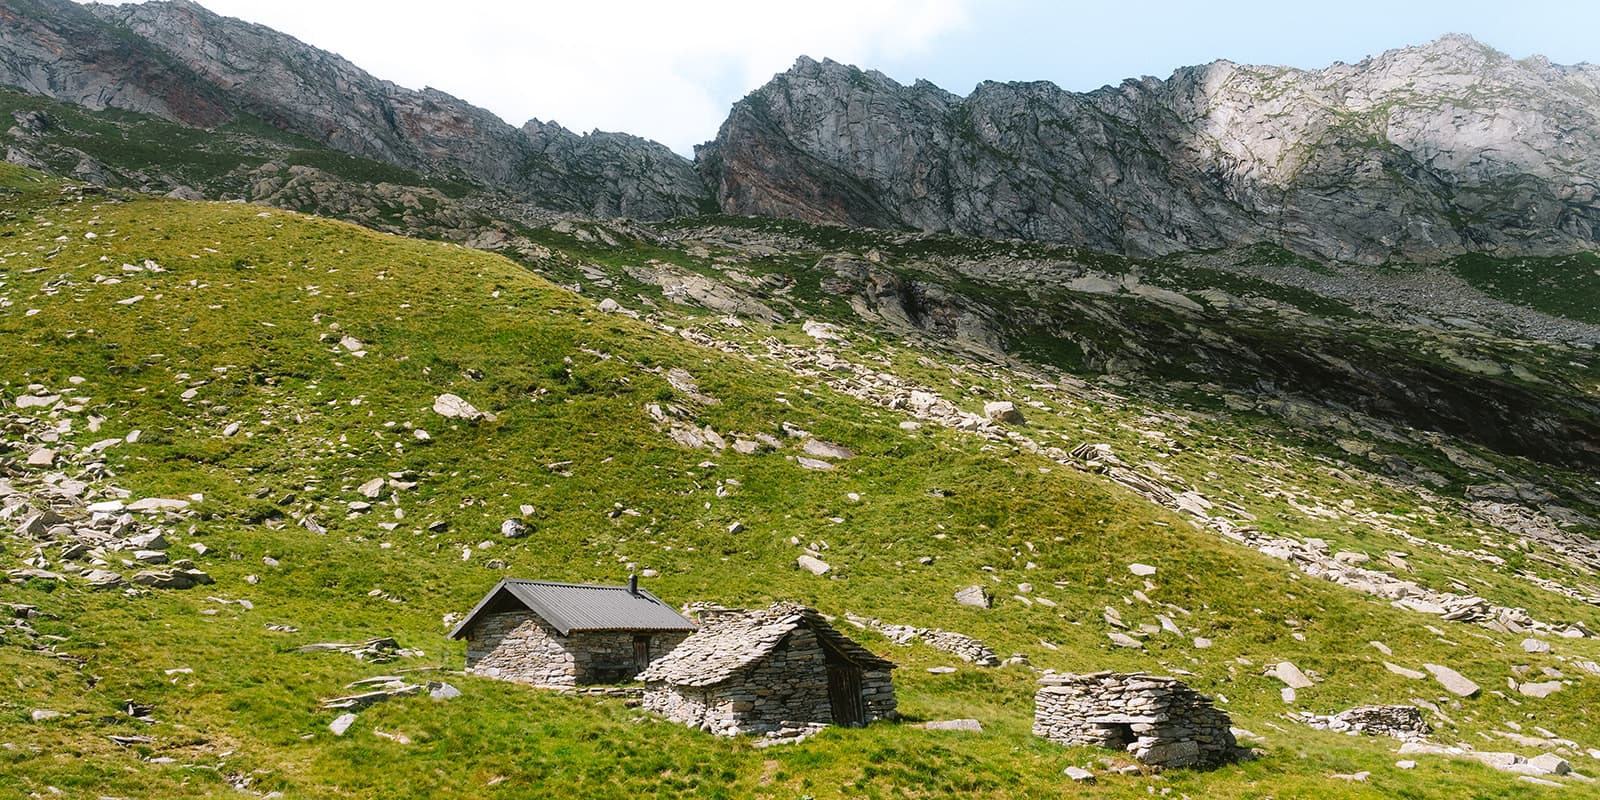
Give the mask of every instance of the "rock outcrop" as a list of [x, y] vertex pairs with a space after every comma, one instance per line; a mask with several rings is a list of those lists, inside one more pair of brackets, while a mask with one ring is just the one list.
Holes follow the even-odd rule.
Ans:
[[136, 4], [83, 6], [69, 0], [0, 0], [0, 83], [93, 109], [115, 108], [154, 115], [194, 127], [211, 127], [250, 117], [346, 153], [405, 167], [426, 176], [458, 179], [536, 202], [543, 207], [601, 217], [662, 218], [700, 211], [708, 196], [691, 163], [662, 145], [624, 134], [598, 132], [580, 135], [537, 119], [518, 129], [485, 110], [434, 89], [412, 90], [378, 79], [344, 59], [266, 27], [216, 15], [187, 0]]
[[1061, 241], [1136, 255], [1162, 254], [1250, 242], [1271, 242], [1318, 258], [1372, 264], [1393, 260], [1428, 261], [1466, 252], [1547, 253], [1589, 248], [1600, 236], [1596, 153], [1600, 144], [1600, 66], [1557, 66], [1539, 57], [1516, 61], [1466, 36], [1450, 35], [1430, 43], [1316, 71], [1217, 62], [1179, 70], [1166, 80], [1143, 78], [1079, 95], [1047, 83], [982, 83], [964, 99], [923, 81], [906, 87], [877, 72], [806, 58], [737, 104], [715, 140], [698, 151], [698, 164], [724, 211], [857, 226], [902, 227], [979, 236]]

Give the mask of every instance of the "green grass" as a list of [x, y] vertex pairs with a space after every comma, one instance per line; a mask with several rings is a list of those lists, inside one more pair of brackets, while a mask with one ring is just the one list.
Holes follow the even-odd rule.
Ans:
[[[1526, 797], [1510, 776], [1434, 758], [1412, 773], [1393, 769], [1393, 744], [1295, 728], [1262, 665], [1285, 658], [1324, 677], [1296, 706], [1329, 713], [1352, 704], [1441, 695], [1386, 672], [1367, 640], [1385, 640], [1402, 663], [1451, 662], [1489, 689], [1501, 687], [1514, 664], [1561, 662], [1521, 654], [1517, 637], [1452, 625], [1453, 646], [1421, 628], [1422, 618], [1288, 571], [1280, 562], [1225, 545], [1099, 478], [947, 430], [900, 431], [897, 416], [754, 360], [695, 346], [643, 323], [608, 315], [498, 256], [258, 207], [73, 196], [17, 168], [1, 166], [0, 237], [1, 397], [34, 383], [76, 391], [106, 427], [69, 435], [80, 444], [141, 429], [145, 436], [107, 451], [114, 482], [139, 496], [204, 494], [197, 519], [174, 530], [175, 550], [202, 541], [216, 586], [131, 597], [43, 585], [0, 585], [0, 600], [38, 605], [63, 661], [0, 632], [0, 742], [1, 795], [238, 796], [232, 782], [292, 796], [429, 797], [452, 795], [626, 797], [1031, 797], [1064, 792], [1128, 798], [1171, 787], [1175, 796]], [[1034, 674], [1020, 667], [928, 674], [952, 657], [846, 629], [897, 663], [902, 710], [912, 721], [973, 715], [986, 725], [983, 735], [926, 732], [905, 723], [830, 731], [801, 745], [763, 750], [652, 720], [616, 701], [589, 701], [446, 672], [466, 695], [449, 703], [407, 698], [364, 711], [350, 735], [333, 738], [316, 703], [352, 680], [420, 665], [459, 669], [463, 656], [440, 617], [465, 611], [504, 573], [484, 566], [493, 557], [521, 577], [620, 582], [631, 564], [662, 572], [647, 585], [670, 602], [765, 603], [776, 598], [970, 634], [1043, 668], [1185, 670], [1200, 690], [1224, 695], [1237, 724], [1266, 736], [1263, 759], [1210, 772], [1102, 777], [1094, 787], [1069, 786], [1061, 769], [1116, 754], [1053, 746], [1029, 735]], [[684, 367], [720, 405], [671, 398], [716, 431], [778, 434], [786, 421], [860, 453], [830, 473], [804, 472], [780, 453], [750, 456], [679, 448], [651, 426], [645, 406], [673, 394], [660, 369]], [[1460, 725], [1442, 734], [1469, 740], [1511, 718], [1586, 743], [1600, 742], [1589, 708], [1600, 690], [1582, 680], [1556, 696], [1515, 706], [1491, 693], [1447, 708]], [[1136, 600], [1134, 592], [1187, 609], [1179, 624], [1217, 645], [1195, 650], [1187, 637], [1156, 636], [1142, 653], [1112, 648], [1099, 614], [1113, 604], [1135, 625], [1175, 611]], [[392, 635], [426, 656], [367, 666], [343, 655], [294, 653], [302, 643]], [[365, 515], [346, 515], [356, 484], [402, 470], [420, 482]], [[497, 422], [451, 423], [428, 410], [434, 396], [448, 390], [497, 415]], [[827, 544], [828, 579], [793, 569], [792, 539]], [[951, 593], [974, 582], [992, 586], [1000, 601], [986, 612], [955, 605]], [[532, 537], [507, 543], [495, 531], [522, 503], [534, 506]], [[1072, 410], [1084, 426], [1132, 422], [1131, 410]], [[155, 706], [151, 727], [117, 713], [128, 698]], [[1594, 620], [1592, 609], [1547, 599], [1539, 611]], [[1023, 581], [1058, 606], [1026, 605], [1011, 598]], [[1592, 641], [1560, 642], [1560, 656], [1597, 657]], [[1125, 568], [1134, 560], [1158, 566], [1151, 588]], [[156, 740], [124, 750], [105, 737], [131, 732]], [[1329, 774], [1372, 769], [1371, 784], [1330, 781]], [[363, 359], [336, 346], [346, 333], [367, 344]], [[0, 563], [13, 567], [27, 548], [8, 539]], [[313, 513], [329, 532], [313, 535], [293, 520]], [[59, 720], [28, 722], [34, 707], [68, 712]], [[1066, 423], [1039, 412], [1034, 433]], [[123, 273], [150, 258], [166, 272]], [[409, 736], [410, 746], [377, 737], [373, 729]], [[428, 429], [433, 441], [418, 444], [407, 426]], [[207, 599], [250, 599], [252, 611]], [[616, 503], [640, 513], [611, 517]]]
[[1590, 252], [1558, 257], [1509, 257], [1499, 258], [1478, 254], [1457, 257], [1448, 263], [1451, 268], [1469, 282], [1492, 296], [1548, 313], [1594, 324], [1600, 324], [1600, 282], [1600, 254]]
[[114, 110], [93, 111], [0, 87], [0, 116], [9, 120], [16, 112], [43, 111], [50, 123], [38, 138], [24, 143], [25, 148], [48, 161], [54, 172], [71, 175], [83, 153], [129, 179], [134, 188], [139, 188], [139, 176], [173, 176], [210, 196], [242, 194], [249, 179], [247, 172], [271, 161], [316, 167], [342, 180], [358, 183], [385, 183], [436, 188], [453, 197], [461, 197], [474, 189], [469, 183], [452, 176], [425, 176], [399, 166], [337, 152], [245, 114], [214, 130], [191, 128], [150, 115]]

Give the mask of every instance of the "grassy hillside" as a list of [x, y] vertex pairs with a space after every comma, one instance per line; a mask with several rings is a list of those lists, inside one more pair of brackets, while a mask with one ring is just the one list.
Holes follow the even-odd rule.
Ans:
[[[203, 497], [163, 522], [172, 544], [217, 582], [187, 590], [90, 591], [76, 575], [0, 583], [0, 602], [36, 607], [28, 627], [0, 628], [0, 670], [15, 688], [0, 694], [0, 796], [238, 797], [240, 790], [296, 797], [574, 796], [587, 797], [1025, 797], [1067, 791], [1093, 796], [1525, 797], [1536, 788], [1476, 764], [1425, 756], [1414, 771], [1395, 768], [1394, 742], [1313, 731], [1281, 716], [1291, 709], [1331, 713], [1358, 703], [1438, 701], [1439, 740], [1518, 750], [1490, 731], [1540, 726], [1578, 743], [1575, 768], [1597, 769], [1581, 748], [1600, 745], [1590, 708], [1600, 689], [1570, 662], [1600, 657], [1594, 639], [1555, 640], [1553, 654], [1524, 654], [1520, 637], [1417, 615], [1293, 571], [1280, 562], [1219, 540], [1100, 477], [936, 426], [902, 430], [905, 418], [760, 360], [697, 345], [646, 323], [607, 313], [498, 256], [258, 207], [88, 195], [0, 164], [0, 396], [61, 395], [49, 408], [6, 408], [5, 474], [20, 487], [48, 471], [22, 463], [47, 428], [66, 465], [90, 464], [90, 443], [121, 438], [104, 452], [106, 475], [81, 475], [95, 490], [117, 485], [136, 497]], [[569, 697], [457, 674], [464, 656], [441, 618], [465, 612], [500, 576], [620, 582], [633, 569], [658, 571], [644, 583], [666, 600], [758, 604], [778, 599], [972, 635], [1043, 670], [1142, 669], [1183, 675], [1261, 738], [1261, 759], [1205, 773], [1103, 775], [1095, 786], [1071, 786], [1062, 768], [1121, 758], [1113, 752], [1055, 747], [1028, 734], [1036, 673], [1024, 666], [984, 669], [844, 626], [870, 648], [895, 660], [905, 722], [829, 732], [797, 745], [762, 749], [653, 720], [617, 701]], [[358, 679], [428, 667], [414, 679], [446, 679], [465, 693], [455, 701], [402, 698], [365, 710], [347, 735], [335, 738], [318, 703]], [[653, 421], [650, 405], [726, 436], [771, 434], [783, 447], [751, 455], [680, 447]], [[1466, 701], [1385, 670], [1382, 662], [1451, 664], [1486, 688]], [[382, 665], [297, 647], [380, 636], [423, 652]], [[1110, 605], [1134, 626], [1171, 615], [1184, 635], [1156, 634], [1139, 650], [1112, 647], [1102, 615]], [[785, 424], [856, 451], [830, 471], [802, 470]], [[1521, 667], [1560, 669], [1572, 685], [1545, 700], [1498, 692]], [[0, 565], [11, 570], [34, 558], [61, 571], [60, 545], [16, 535], [6, 524]], [[1287, 706], [1264, 667], [1288, 659], [1322, 680]], [[1417, 557], [1423, 568], [1480, 576], [1492, 591], [1516, 592], [1506, 574], [1436, 554]], [[1593, 606], [1531, 594], [1535, 613], [1600, 628]], [[496, 417], [472, 423], [437, 416], [430, 405], [449, 391]], [[956, 717], [981, 719], [982, 735], [922, 731], [915, 722]], [[982, 583], [1000, 599], [987, 611], [956, 605], [954, 590]], [[835, 567], [823, 578], [792, 566], [808, 545]], [[534, 533], [509, 541], [497, 532], [504, 519], [524, 518]], [[693, 376], [694, 394], [667, 380], [672, 368]], [[1135, 560], [1158, 568], [1148, 582], [1126, 569]], [[393, 476], [376, 500], [356, 487]], [[127, 713], [128, 702], [150, 707], [147, 723]], [[1329, 776], [1371, 770], [1366, 783]], [[132, 574], [115, 553], [105, 568]], [[793, 327], [749, 334], [795, 337]], [[1073, 410], [1086, 425], [1101, 409]], [[1108, 428], [1126, 411], [1103, 409]], [[148, 738], [120, 746], [110, 735]]]

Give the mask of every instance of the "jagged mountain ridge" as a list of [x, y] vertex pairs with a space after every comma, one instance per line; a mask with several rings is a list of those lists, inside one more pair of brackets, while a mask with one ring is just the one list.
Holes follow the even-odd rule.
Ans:
[[1554, 65], [1539, 57], [1517, 61], [1459, 34], [1318, 71], [1217, 62], [1079, 95], [1046, 82], [981, 84], [964, 98], [922, 81], [905, 87], [881, 74], [808, 57], [735, 105], [717, 137], [689, 161], [659, 144], [616, 132], [580, 135], [534, 119], [518, 130], [487, 111], [435, 90], [414, 91], [377, 79], [344, 59], [261, 26], [215, 15], [189, 0], [84, 7], [67, 0], [0, 0], [0, 82], [71, 103], [144, 112], [203, 128], [249, 116], [341, 151], [434, 175], [462, 177], [487, 190], [550, 209], [599, 217], [668, 218], [708, 210], [785, 217], [806, 221], [1072, 243], [1112, 252], [1147, 256], [1268, 241], [1317, 259], [1367, 264], [1434, 261], [1466, 253], [1545, 255], [1591, 250], [1599, 237], [1600, 67]]
[[883, 74], [806, 58], [737, 104], [715, 141], [700, 150], [700, 165], [725, 210], [850, 225], [899, 226], [980, 236], [1075, 242], [1103, 250], [1148, 255], [1265, 241], [1323, 259], [1368, 263], [1433, 260], [1466, 252], [1537, 253], [1591, 248], [1600, 229], [1594, 154], [1600, 130], [1600, 67], [1558, 66], [1540, 58], [1516, 61], [1466, 36], [1449, 35], [1422, 47], [1394, 50], [1359, 63], [1312, 71], [1217, 62], [1078, 95], [1047, 83], [983, 83], [964, 99], [923, 81], [904, 87]]
[[5, 0], [1, 3], [0, 82], [94, 109], [109, 107], [151, 114], [196, 127], [210, 127], [247, 115], [338, 150], [424, 172], [460, 176], [484, 187], [528, 198], [553, 209], [604, 217], [661, 218], [701, 210], [705, 193], [689, 162], [662, 145], [625, 134], [600, 132], [583, 135], [535, 119], [519, 130], [485, 110], [434, 89], [415, 91], [378, 79], [344, 59], [266, 27], [216, 15], [187, 0], [126, 5], [79, 5], [69, 0]]

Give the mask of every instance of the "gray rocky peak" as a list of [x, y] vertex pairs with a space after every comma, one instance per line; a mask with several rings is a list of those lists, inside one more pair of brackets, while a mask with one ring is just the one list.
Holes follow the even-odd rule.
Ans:
[[96, 109], [115, 108], [151, 114], [191, 126], [210, 127], [250, 116], [346, 153], [402, 166], [425, 175], [468, 182], [549, 208], [603, 217], [624, 216], [655, 219], [701, 211], [708, 197], [690, 162], [662, 145], [627, 135], [596, 133], [583, 136], [537, 121], [520, 130], [489, 112], [435, 89], [411, 90], [373, 76], [346, 60], [266, 27], [216, 15], [187, 0], [116, 5], [80, 5], [70, 0], [0, 0], [0, 84]]
[[1079, 94], [1045, 83], [983, 83], [963, 99], [924, 82], [905, 87], [879, 73], [807, 58], [737, 104], [715, 141], [699, 149], [699, 166], [726, 212], [792, 217], [813, 222], [911, 228], [981, 236], [1063, 241], [1142, 256], [1252, 242], [1272, 242], [1315, 257], [1361, 263], [1436, 259], [1466, 252], [1547, 253], [1584, 249], [1600, 238], [1596, 145], [1600, 143], [1600, 67], [1553, 65], [1543, 59], [1514, 60], [1466, 36], [1448, 35], [1430, 43], [1316, 71], [1218, 62]]

